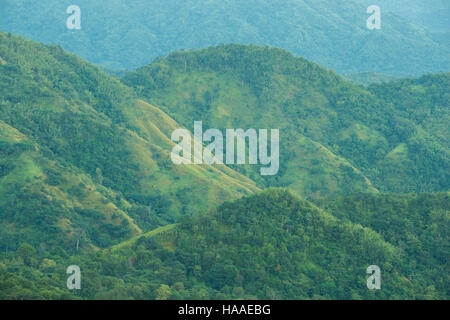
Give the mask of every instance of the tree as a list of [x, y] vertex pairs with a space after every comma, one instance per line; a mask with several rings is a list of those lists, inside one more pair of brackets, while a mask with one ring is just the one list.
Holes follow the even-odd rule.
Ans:
[[159, 288], [155, 290], [155, 299], [158, 300], [167, 300], [172, 295], [172, 291], [170, 287], [168, 285], [162, 284]]
[[31, 265], [32, 259], [35, 255], [36, 254], [36, 250], [32, 246], [27, 243], [24, 243], [18, 248], [16, 252], [16, 256], [21, 258], [26, 265]]

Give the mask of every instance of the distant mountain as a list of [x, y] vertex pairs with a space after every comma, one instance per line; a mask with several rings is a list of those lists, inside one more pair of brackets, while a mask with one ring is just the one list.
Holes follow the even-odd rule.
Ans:
[[0, 186], [0, 220], [1, 224], [0, 241], [3, 250], [14, 250], [21, 242], [42, 243], [50, 247], [61, 246], [75, 251], [78, 238], [86, 249], [107, 246], [142, 232], [173, 221], [179, 216], [207, 209], [223, 202], [258, 190], [254, 182], [226, 167], [175, 166], [169, 158], [174, 143], [169, 139], [172, 131], [181, 126], [159, 109], [137, 99], [133, 91], [99, 69], [66, 52], [56, 46], [46, 46], [18, 37], [0, 33]]
[[[375, 2], [380, 6], [380, 8], [384, 11], [395, 13], [397, 15], [402, 17], [407, 22], [422, 26], [437, 32], [450, 32], [450, 2], [446, 0], [398, 0], [394, 1], [388, 0], [379, 0]], [[374, 4], [374, 1], [370, 0], [356, 0], [368, 6]]]
[[425, 76], [417, 80], [404, 80], [371, 86], [367, 89], [350, 83], [334, 73], [304, 59], [295, 57], [284, 50], [266, 47], [235, 45], [226, 45], [195, 51], [177, 52], [128, 74], [121, 80], [126, 84], [134, 87], [141, 97], [151, 103], [159, 106], [180, 123], [188, 127], [196, 120], [202, 120], [208, 128], [280, 128], [280, 171], [276, 177], [263, 180], [250, 169], [235, 168], [265, 186], [288, 187], [299, 195], [316, 197], [357, 191], [414, 192], [447, 191], [450, 187], [450, 163], [448, 126], [450, 114], [448, 89], [450, 78], [448, 73]]
[[[423, 27], [418, 19], [410, 19], [425, 10], [426, 22], [447, 21], [448, 1], [423, 2], [420, 6], [418, 1], [408, 1], [406, 6], [396, 5], [397, 1], [386, 1], [382, 3], [382, 30], [369, 30], [366, 26], [368, 4], [363, 1], [321, 0], [214, 0], [207, 1], [193, 0], [178, 1], [174, 0], [131, 0], [103, 1], [77, 0], [76, 4], [81, 8], [81, 30], [70, 30], [66, 28], [66, 9], [75, 3], [69, 0], [3, 0], [0, 15], [0, 29], [46, 43], [56, 43], [90, 61], [112, 70], [133, 69], [149, 63], [156, 57], [166, 55], [172, 51], [183, 49], [196, 49], [224, 43], [237, 43], [267, 45], [283, 48], [343, 74], [373, 72], [396, 76], [418, 76], [427, 73], [450, 70], [450, 51], [448, 34], [435, 34]], [[443, 25], [438, 27], [448, 32], [449, 28]]]

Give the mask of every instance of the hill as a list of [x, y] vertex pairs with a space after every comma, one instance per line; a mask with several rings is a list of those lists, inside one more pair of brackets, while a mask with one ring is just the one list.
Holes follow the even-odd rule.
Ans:
[[[385, 1], [382, 5], [382, 30], [368, 30], [366, 26], [368, 4], [362, 1], [318, 0], [212, 0], [208, 1], [190, 0], [181, 1], [171, 0], [134, 0], [100, 1], [78, 0], [76, 4], [81, 8], [81, 30], [70, 30], [66, 28], [66, 9], [75, 3], [68, 0], [43, 0], [38, 2], [30, 0], [3, 0], [0, 15], [0, 30], [20, 34], [28, 38], [50, 44], [59, 44], [65, 49], [106, 68], [116, 70], [133, 69], [152, 62], [154, 58], [166, 55], [173, 51], [184, 49], [197, 49], [220, 44], [236, 43], [266, 45], [282, 48], [344, 74], [373, 72], [396, 76], [420, 76], [425, 73], [450, 71], [448, 35], [442, 34], [437, 35], [413, 22], [421, 22], [410, 18], [425, 6], [415, 4], [400, 6]], [[426, 15], [430, 10], [434, 10], [426, 20], [431, 22], [444, 21], [435, 18], [438, 13], [448, 20], [440, 2], [426, 3]], [[402, 9], [400, 14], [390, 12], [393, 7]]]
[[[445, 73], [367, 86], [352, 84], [334, 73], [283, 50], [256, 46], [230, 45], [196, 51], [174, 53], [119, 79], [56, 46], [46, 46], [0, 31], [0, 299], [368, 299], [448, 299], [448, 196], [449, 184], [448, 100], [449, 74]], [[202, 120], [207, 128], [279, 128], [281, 135], [280, 174], [263, 179], [255, 166], [175, 166], [170, 160], [172, 131], [178, 128], [192, 129], [193, 120]], [[66, 290], [66, 267], [77, 264], [82, 269], [82, 291]], [[378, 265], [382, 273], [382, 290], [367, 290], [367, 266]], [[379, 194], [379, 191], [409, 192], [444, 191], [417, 195]], [[259, 190], [271, 186], [284, 186], [290, 189]], [[312, 202], [300, 199], [298, 195], [309, 197]]]
[[26, 241], [35, 244], [41, 242], [54, 249], [58, 244], [75, 251], [75, 244], [79, 239], [83, 248], [105, 247], [126, 238], [175, 220], [179, 216], [210, 208], [228, 199], [237, 198], [258, 189], [252, 181], [224, 166], [199, 167], [175, 166], [170, 160], [170, 152], [173, 146], [170, 137], [172, 130], [181, 126], [159, 109], [137, 99], [132, 89], [126, 87], [115, 78], [104, 73], [97, 67], [89, 64], [55, 46], [46, 46], [0, 32], [0, 55], [4, 62], [0, 66], [0, 197], [1, 224], [7, 229], [2, 235], [1, 248], [13, 250]]
[[250, 169], [235, 168], [265, 186], [288, 187], [300, 195], [318, 197], [338, 193], [348, 193], [356, 191], [413, 192], [449, 191], [449, 167], [450, 161], [447, 128], [449, 116], [448, 73], [425, 76], [417, 80], [407, 80], [371, 86], [367, 89], [350, 83], [334, 73], [304, 59], [295, 57], [282, 49], [255, 46], [233, 45], [224, 45], [196, 51], [180, 51], [128, 74], [121, 80], [126, 84], [135, 88], [140, 97], [160, 107], [184, 126], [189, 127], [197, 120], [202, 120], [207, 128], [280, 128], [280, 171], [276, 177], [262, 180]]
[[[209, 212], [196, 216], [185, 216], [178, 225], [156, 230], [108, 250], [94, 254], [68, 257], [54, 256], [54, 266], [43, 260], [38, 270], [28, 276], [31, 266], [11, 266], [12, 256], [4, 270], [7, 278], [0, 278], [1, 297], [23, 297], [31, 294], [21, 283], [33, 282], [35, 297], [61, 297], [61, 287], [65, 285], [62, 266], [70, 264], [81, 265], [83, 272], [83, 288], [71, 298], [93, 299], [308, 299], [446, 299], [448, 292], [446, 266], [448, 238], [448, 195], [442, 194], [405, 197], [399, 199], [365, 195], [359, 198], [343, 198], [328, 212], [318, 208], [309, 202], [299, 199], [286, 190], [271, 189], [233, 202], [228, 202]], [[382, 290], [368, 290], [366, 286], [368, 265], [377, 265], [381, 268]], [[30, 254], [38, 265], [42, 256]], [[16, 254], [16, 259], [24, 255], [23, 250]], [[361, 224], [350, 221], [360, 219]], [[400, 207], [402, 215], [396, 215]], [[346, 218], [342, 212], [352, 219]]]

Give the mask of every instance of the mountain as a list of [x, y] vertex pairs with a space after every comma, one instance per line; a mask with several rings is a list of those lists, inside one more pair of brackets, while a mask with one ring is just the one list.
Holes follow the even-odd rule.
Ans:
[[[394, 1], [384, 0], [378, 0], [377, 3], [383, 10], [390, 12], [402, 17], [406, 21], [425, 27], [436, 32], [450, 32], [450, 23], [448, 18], [450, 14], [450, 3], [445, 0], [398, 0]], [[356, 0], [368, 6], [372, 5], [374, 1], [366, 0]]]
[[[209, 212], [195, 216], [185, 216], [178, 224], [160, 228], [115, 247], [95, 253], [66, 257], [56, 253], [50, 260], [24, 247], [0, 265], [4, 272], [0, 276], [0, 298], [30, 298], [132, 299], [441, 299], [448, 297], [446, 265], [448, 240], [448, 194], [413, 196], [362, 195], [326, 202], [327, 212], [309, 202], [299, 199], [286, 190], [271, 189], [225, 204]], [[75, 292], [63, 292], [61, 288], [65, 285], [63, 267], [72, 264], [80, 265], [83, 271], [82, 290]], [[381, 290], [368, 290], [366, 268], [371, 265], [378, 265], [381, 271]], [[23, 258], [28, 259], [28, 264], [18, 263]], [[351, 221], [358, 220], [361, 224]]]
[[194, 121], [202, 120], [205, 127], [222, 129], [227, 128], [280, 128], [280, 171], [275, 177], [261, 178], [253, 168], [239, 167], [235, 169], [255, 180], [263, 187], [288, 187], [299, 195], [316, 198], [339, 193], [349, 193], [357, 191], [376, 192], [429, 192], [450, 190], [449, 166], [450, 162], [448, 133], [449, 103], [448, 89], [450, 77], [448, 73], [424, 76], [417, 80], [404, 80], [371, 86], [367, 88], [350, 83], [336, 74], [302, 58], [296, 58], [292, 54], [281, 49], [266, 47], [238, 45], [225, 45], [194, 51], [182, 51], [171, 54], [124, 76], [122, 82], [133, 87], [141, 98], [153, 104], [157, 105], [185, 127], [192, 127]]
[[181, 126], [159, 109], [138, 99], [133, 91], [118, 80], [56, 46], [44, 46], [19, 37], [0, 33], [0, 166], [1, 250], [15, 250], [24, 242], [43, 246], [49, 250], [59, 246], [72, 252], [80, 245], [87, 250], [105, 247], [172, 221], [182, 215], [195, 213], [258, 190], [254, 182], [223, 165], [207, 167], [195, 166], [175, 166], [169, 158], [174, 144], [170, 139], [171, 131]]
[[[447, 20], [448, 2], [435, 0], [431, 3], [415, 1], [412, 5], [397, 5], [397, 1], [382, 1], [382, 26], [380, 30], [369, 30], [366, 26], [368, 4], [364, 1], [322, 0], [211, 0], [207, 1], [191, 0], [180, 1], [172, 0], [132, 0], [100, 1], [78, 0], [76, 4], [81, 9], [81, 30], [70, 30], [66, 28], [67, 8], [75, 3], [68, 0], [3, 0], [0, 15], [0, 30], [20, 34], [28, 38], [50, 44], [55, 43], [89, 61], [113, 70], [133, 69], [152, 62], [154, 58], [182, 49], [197, 49], [225, 43], [235, 43], [268, 45], [282, 48], [344, 74], [371, 72], [386, 74], [390, 76], [419, 76], [425, 73], [449, 71], [450, 62], [449, 58], [448, 25], [443, 22]], [[419, 20], [410, 18], [426, 6], [427, 21], [431, 23], [438, 21], [444, 31], [437, 34], [418, 24]], [[436, 20], [436, 14], [443, 18]]]
[[[447, 275], [449, 220], [448, 73], [444, 73], [366, 86], [357, 85], [318, 65], [279, 49], [257, 46], [227, 45], [196, 51], [174, 53], [126, 75], [121, 80], [54, 45], [46, 46], [0, 31], [0, 299], [448, 299]], [[171, 162], [172, 132], [182, 127], [191, 130], [194, 120], [202, 120], [206, 128], [280, 128], [280, 174], [263, 178], [256, 166], [177, 166]], [[66, 287], [67, 266], [78, 265], [82, 271], [82, 290], [69, 291]], [[383, 290], [367, 290], [367, 266], [380, 266]], [[440, 193], [398, 194], [412, 191], [445, 191]], [[272, 186], [283, 186], [287, 189], [260, 189]], [[391, 190], [397, 194], [379, 194]]]

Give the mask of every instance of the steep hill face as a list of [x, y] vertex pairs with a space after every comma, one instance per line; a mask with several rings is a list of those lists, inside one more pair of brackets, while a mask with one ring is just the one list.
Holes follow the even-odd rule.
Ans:
[[23, 239], [34, 243], [48, 238], [51, 246], [59, 242], [65, 246], [74, 247], [74, 241], [82, 238], [86, 244], [102, 247], [170, 221], [183, 214], [188, 214], [214, 206], [227, 199], [236, 198], [258, 189], [252, 181], [224, 166], [209, 167], [177, 167], [169, 160], [173, 144], [170, 139], [171, 130], [181, 126], [157, 108], [137, 99], [133, 91], [95, 67], [55, 46], [49, 47], [0, 32], [0, 55], [4, 63], [0, 64], [0, 139], [2, 156], [0, 160], [1, 223], [8, 226], [2, 246], [13, 249]]
[[[224, 43], [237, 43], [267, 45], [283, 48], [341, 73], [376, 72], [391, 75], [420, 75], [431, 72], [448, 71], [450, 67], [448, 37], [444, 34], [436, 35], [418, 25], [412, 24], [411, 15], [417, 14], [417, 8], [423, 9], [423, 5], [406, 5], [399, 9], [409, 14], [393, 14], [390, 9], [396, 4], [382, 3], [382, 30], [369, 30], [366, 26], [368, 4], [364, 1], [316, 0], [213, 0], [209, 1], [189, 0], [135, 0], [101, 1], [79, 0], [76, 4], [81, 8], [81, 30], [70, 30], [66, 28], [66, 9], [75, 3], [68, 0], [43, 0], [38, 2], [30, 0], [3, 0], [0, 15], [0, 30], [16, 33], [46, 43], [56, 43], [90, 61], [111, 69], [133, 69], [149, 63], [156, 57], [164, 56], [173, 51], [183, 49], [196, 49]], [[436, 10], [431, 16], [438, 14], [445, 16], [442, 4], [436, 2], [430, 5], [427, 1], [426, 8]], [[427, 17], [427, 22], [440, 20]]]
[[[0, 251], [0, 299], [211, 299], [325, 299], [448, 299], [449, 193], [414, 195], [377, 195], [378, 190], [408, 191], [449, 190], [448, 92], [449, 73], [370, 86], [365, 88], [348, 83], [334, 73], [279, 49], [253, 46], [232, 45], [198, 51], [176, 53], [127, 75], [122, 82], [56, 46], [46, 46], [0, 32]], [[280, 174], [263, 179], [255, 166], [175, 166], [170, 159], [172, 131], [183, 127], [191, 129], [194, 120], [202, 120], [207, 128], [280, 128], [281, 145]], [[66, 267], [75, 264], [83, 269], [83, 290], [68, 293]], [[367, 266], [378, 265], [382, 273], [382, 290], [367, 290]], [[297, 194], [310, 196], [316, 204], [301, 199], [286, 190], [272, 189], [241, 198], [258, 190], [258, 186], [288, 186]], [[362, 190], [366, 193], [334, 198], [337, 193], [351, 193]]]
[[3, 250], [16, 250], [21, 243], [26, 241], [37, 246], [42, 245], [44, 250], [59, 246], [75, 250], [77, 241], [82, 240], [81, 247], [86, 249], [105, 246], [109, 245], [123, 238], [139, 234], [141, 230], [137, 225], [134, 220], [129, 217], [121, 201], [114, 201], [117, 196], [114, 192], [94, 182], [92, 178], [74, 167], [62, 164], [51, 157], [32, 139], [0, 120], [0, 209], [1, 213], [0, 242]]
[[450, 96], [448, 88], [450, 87], [450, 73], [424, 76], [416, 80], [403, 80], [369, 87], [369, 91], [380, 99], [381, 104], [394, 108], [393, 118], [385, 123], [395, 128], [391, 131], [396, 131], [400, 133], [394, 140], [396, 145], [384, 158], [379, 160], [377, 165], [380, 169], [381, 174], [377, 180], [389, 187], [383, 190], [398, 192], [411, 192], [448, 191], [450, 187], [450, 132], [448, 124], [450, 123]]
[[338, 192], [369, 191], [411, 192], [436, 191], [445, 191], [449, 189], [449, 155], [447, 127], [449, 116], [449, 101], [448, 96], [449, 74], [439, 74], [412, 81], [408, 80], [364, 88], [350, 84], [334, 73], [280, 49], [254, 46], [227, 45], [196, 51], [174, 53], [125, 76], [122, 82], [134, 87], [140, 96], [152, 103], [158, 105], [186, 127], [192, 126], [194, 121], [202, 120], [207, 128], [280, 128], [280, 170], [277, 176], [263, 180], [250, 168], [235, 168], [263, 185], [289, 187], [300, 195], [317, 197]]

